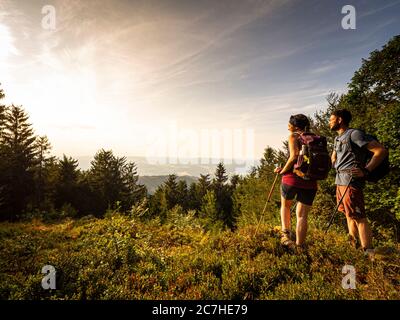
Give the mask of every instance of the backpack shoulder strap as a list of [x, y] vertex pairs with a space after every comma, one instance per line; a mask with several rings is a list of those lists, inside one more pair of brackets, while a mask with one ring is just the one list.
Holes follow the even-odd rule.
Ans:
[[353, 147], [354, 149], [355, 145], [351, 138], [352, 133], [356, 130], [359, 130], [357, 129], [349, 128], [348, 131], [348, 136], [346, 138], [346, 142], [348, 142], [350, 147], [352, 150], [353, 153]]

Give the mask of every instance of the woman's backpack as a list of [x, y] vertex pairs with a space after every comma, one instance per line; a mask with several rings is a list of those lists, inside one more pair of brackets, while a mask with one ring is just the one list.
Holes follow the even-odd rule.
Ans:
[[322, 180], [326, 179], [331, 168], [331, 159], [327, 147], [327, 141], [325, 136], [319, 136], [309, 132], [304, 133], [300, 134], [298, 139], [300, 147], [300, 153], [297, 162], [294, 166], [293, 172], [305, 180]]

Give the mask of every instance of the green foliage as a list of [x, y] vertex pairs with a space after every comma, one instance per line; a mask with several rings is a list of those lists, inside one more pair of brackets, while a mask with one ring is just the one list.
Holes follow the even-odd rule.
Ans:
[[212, 180], [211, 187], [215, 195], [216, 201], [217, 219], [221, 221], [225, 225], [232, 229], [235, 223], [235, 218], [233, 213], [232, 192], [231, 186], [227, 183], [228, 181], [228, 176], [226, 173], [226, 169], [221, 161], [217, 166], [214, 179]]
[[63, 155], [63, 159], [59, 160], [59, 166], [57, 183], [55, 189], [55, 205], [57, 208], [61, 207], [65, 204], [69, 204], [71, 206], [75, 208], [80, 208], [79, 189], [79, 181], [80, 173], [78, 169], [78, 161], [70, 157], [69, 158], [65, 155]]
[[[257, 224], [260, 220], [276, 224], [280, 224], [279, 211], [280, 200], [279, 181], [275, 186], [270, 202], [266, 204], [267, 197], [273, 183], [273, 179], [271, 176], [270, 180], [249, 176], [249, 177], [244, 178], [242, 182], [235, 191], [233, 195], [233, 200], [235, 215], [237, 218], [237, 226], [253, 225]], [[262, 213], [265, 207], [264, 215]]]
[[[367, 186], [365, 191], [366, 203], [370, 218], [377, 224], [400, 230], [398, 194], [400, 189], [400, 179], [399, 142], [400, 134], [399, 130], [400, 122], [400, 77], [399, 73], [400, 65], [400, 36], [396, 36], [391, 40], [379, 51], [377, 50], [371, 53], [368, 59], [364, 59], [361, 67], [355, 74], [349, 86], [349, 91], [343, 98], [342, 104], [352, 112], [353, 116], [352, 126], [364, 129], [368, 133], [375, 135], [389, 150], [391, 167], [391, 171], [387, 178], [377, 184]], [[398, 232], [396, 240], [400, 239]]]
[[23, 214], [30, 198], [34, 193], [34, 177], [35, 159], [37, 152], [35, 142], [36, 138], [32, 128], [28, 121], [28, 116], [21, 106], [13, 106], [3, 109], [3, 126], [0, 143], [2, 151], [0, 160], [2, 169], [0, 180], [1, 180], [1, 195], [3, 207], [2, 206], [3, 219], [13, 219]]
[[[154, 221], [142, 222], [132, 217], [115, 213], [101, 220], [91, 217], [48, 224], [35, 220], [24, 223], [0, 223], [0, 299], [200, 299], [399, 299], [399, 247], [394, 246], [389, 256], [372, 264], [362, 253], [348, 246], [345, 236], [332, 231], [326, 236], [320, 231], [311, 228], [309, 246], [306, 252], [294, 254], [284, 251], [279, 243], [279, 236], [270, 225], [262, 225], [257, 232], [255, 226], [240, 227], [234, 232], [228, 231], [213, 233], [204, 231], [193, 213], [185, 214], [181, 208], [175, 207], [169, 212], [166, 224], [161, 225]], [[48, 263], [56, 268], [56, 290], [42, 290], [41, 285], [41, 268]], [[346, 290], [341, 287], [342, 269], [345, 264], [352, 264], [356, 269], [356, 290]]]
[[224, 227], [224, 225], [217, 207], [217, 200], [215, 194], [216, 193], [212, 190], [207, 191], [202, 200], [202, 204], [200, 214], [201, 223], [205, 229], [213, 232], [217, 232], [221, 231]]
[[138, 177], [135, 163], [127, 163], [125, 157], [115, 157], [111, 151], [100, 150], [95, 156], [91, 163], [91, 167], [87, 175], [88, 183], [90, 189], [93, 195], [95, 202], [93, 212], [98, 215], [102, 215], [107, 209], [113, 208], [119, 200], [123, 211], [128, 211], [132, 205], [144, 197], [145, 193], [143, 186], [137, 185]]
[[274, 168], [278, 166], [278, 151], [268, 146], [264, 151], [263, 157], [260, 161], [260, 164], [257, 169], [258, 171], [258, 176], [263, 179], [269, 180], [273, 177], [274, 173], [273, 175]]

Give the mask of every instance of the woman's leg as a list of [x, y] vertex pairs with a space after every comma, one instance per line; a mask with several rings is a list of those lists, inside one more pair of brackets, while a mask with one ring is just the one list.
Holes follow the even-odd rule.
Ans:
[[286, 200], [282, 195], [281, 198], [281, 211], [280, 209], [281, 217], [282, 231], [289, 230], [290, 230], [290, 208], [293, 200]]
[[296, 244], [300, 246], [304, 244], [306, 237], [308, 226], [307, 218], [308, 214], [309, 209], [310, 210], [311, 206], [298, 202], [296, 208], [297, 223], [296, 230]]

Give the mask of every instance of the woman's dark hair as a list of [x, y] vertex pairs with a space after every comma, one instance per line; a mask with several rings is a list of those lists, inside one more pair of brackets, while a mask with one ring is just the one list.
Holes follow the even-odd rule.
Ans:
[[308, 131], [310, 126], [310, 122], [308, 118], [308, 117], [303, 114], [298, 114], [296, 115], [292, 115], [289, 120], [289, 123], [303, 131]]
[[346, 126], [348, 126], [350, 123], [352, 119], [352, 115], [351, 115], [350, 111], [349, 111], [345, 109], [339, 109], [332, 112], [332, 115], [342, 118], [343, 121]]

